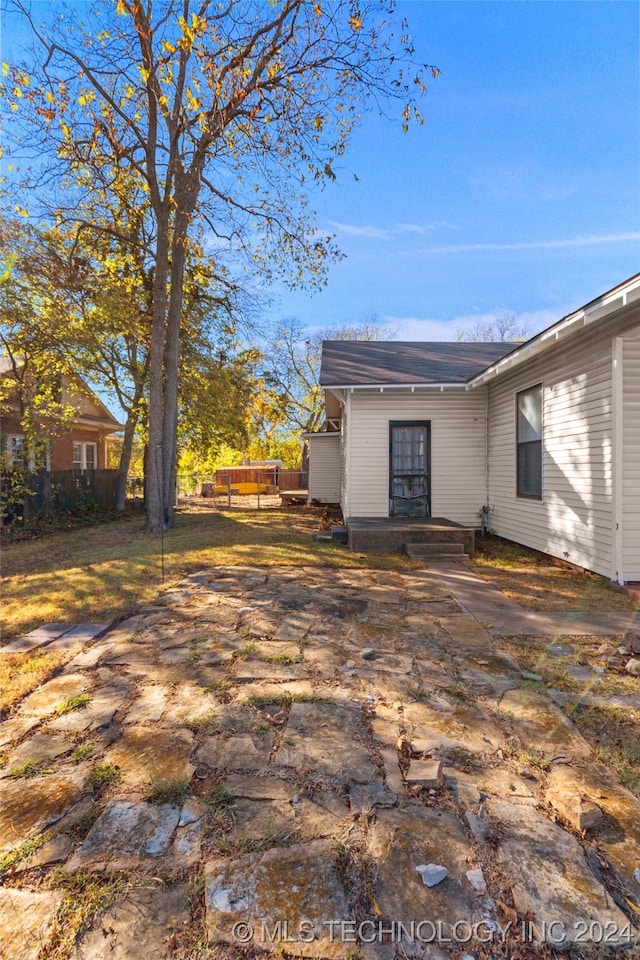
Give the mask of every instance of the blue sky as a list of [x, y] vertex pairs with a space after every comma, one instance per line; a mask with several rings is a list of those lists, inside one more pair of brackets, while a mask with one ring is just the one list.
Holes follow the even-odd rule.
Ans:
[[[272, 320], [295, 315], [306, 327], [327, 328], [375, 316], [403, 339], [454, 340], [458, 330], [503, 313], [516, 313], [532, 334], [640, 270], [640, 3], [628, 0], [398, 0], [398, 16], [407, 16], [419, 59], [442, 70], [422, 102], [425, 124], [402, 135], [399, 122], [368, 112], [357, 129], [350, 150], [337, 167], [338, 181], [311, 198], [321, 232], [334, 233], [346, 258], [330, 269], [327, 287], [319, 293], [276, 291], [268, 314]], [[5, 19], [4, 56], [19, 38], [16, 22]]]
[[398, 3], [399, 13], [407, 15], [419, 58], [441, 69], [423, 101], [425, 124], [403, 135], [398, 124], [370, 113], [364, 118], [334, 183], [313, 199], [321, 229], [333, 231], [347, 259], [331, 268], [327, 287], [318, 294], [284, 292], [272, 308], [273, 317], [295, 315], [307, 326], [324, 328], [374, 315], [394, 328], [399, 339], [455, 340], [457, 330], [500, 313], [516, 313], [534, 333], [640, 270], [640, 4], [623, 0], [474, 0], [416, 0]]

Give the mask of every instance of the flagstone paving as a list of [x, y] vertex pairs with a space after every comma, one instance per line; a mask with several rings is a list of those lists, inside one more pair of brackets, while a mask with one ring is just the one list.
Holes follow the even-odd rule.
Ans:
[[[41, 956], [93, 960], [197, 960], [224, 943], [260, 954], [337, 958], [434, 958], [539, 957], [543, 944], [579, 953], [584, 942], [633, 956], [640, 902], [640, 802], [600, 763], [566, 714], [575, 700], [531, 691], [519, 667], [486, 624], [502, 618], [501, 634], [510, 635], [504, 606], [493, 619], [484, 600], [474, 618], [451, 595], [452, 583], [434, 571], [393, 572], [241, 567], [198, 571], [115, 629], [50, 624], [1, 652], [10, 654], [67, 642], [74, 659], [18, 706], [0, 730], [0, 960], [38, 960]], [[102, 892], [81, 923], [72, 916], [70, 887], [76, 899]], [[522, 635], [522, 621], [513, 614], [514, 634]], [[593, 698], [594, 675], [584, 679]], [[550, 633], [550, 655], [560, 649]]]

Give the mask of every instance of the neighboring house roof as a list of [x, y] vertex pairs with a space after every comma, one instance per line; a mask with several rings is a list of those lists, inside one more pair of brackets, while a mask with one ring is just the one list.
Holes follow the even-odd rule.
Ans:
[[[63, 379], [66, 384], [73, 380], [76, 386], [75, 395], [67, 398], [72, 405], [77, 401], [77, 409], [71, 420], [72, 424], [94, 426], [113, 432], [124, 428], [103, 402], [89, 386], [84, 379], [77, 374], [73, 374]], [[0, 378], [14, 373], [14, 365], [12, 359], [5, 355], [0, 355]], [[85, 409], [87, 404], [82, 402], [83, 397], [93, 409]], [[24, 361], [17, 361], [18, 370], [23, 366]]]
[[[0, 355], [0, 375], [8, 372], [13, 370], [13, 365], [12, 361], [10, 357], [4, 355]], [[22, 366], [19, 363], [18, 366]]]
[[427, 384], [463, 384], [512, 351], [518, 345], [513, 343], [366, 341], [327, 340], [323, 342], [320, 384], [324, 387], [370, 386], [392, 384], [418, 385]]

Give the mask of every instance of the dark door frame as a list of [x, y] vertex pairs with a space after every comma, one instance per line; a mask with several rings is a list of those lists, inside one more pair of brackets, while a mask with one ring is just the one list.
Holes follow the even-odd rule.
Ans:
[[392, 512], [393, 498], [393, 432], [394, 428], [417, 427], [421, 427], [425, 429], [425, 441], [426, 449], [425, 464], [426, 494], [426, 511], [425, 516], [431, 516], [431, 420], [405, 420], [401, 421], [389, 421], [389, 507], [390, 515], [394, 515]]

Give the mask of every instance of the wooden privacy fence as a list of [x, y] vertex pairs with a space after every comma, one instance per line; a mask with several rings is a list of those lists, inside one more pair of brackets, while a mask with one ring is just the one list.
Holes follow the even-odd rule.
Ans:
[[42, 470], [32, 473], [21, 471], [7, 471], [2, 473], [2, 518], [4, 523], [26, 522], [41, 516], [77, 512], [108, 512], [114, 509], [117, 478], [117, 471], [104, 469], [87, 471], [74, 470], [60, 471], [48, 471]]

